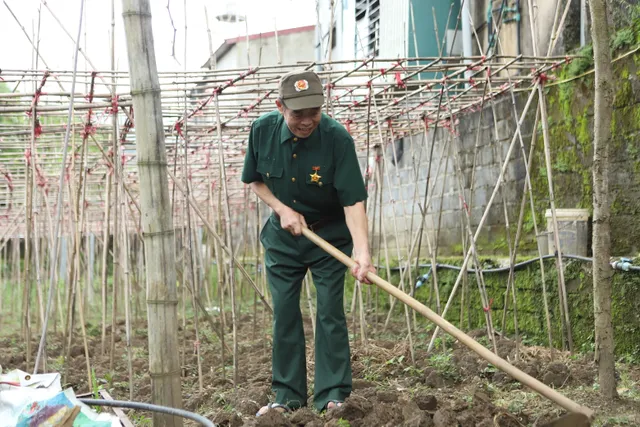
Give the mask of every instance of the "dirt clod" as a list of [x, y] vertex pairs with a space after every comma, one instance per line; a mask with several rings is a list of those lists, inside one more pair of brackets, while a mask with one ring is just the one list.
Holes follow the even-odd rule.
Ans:
[[364, 426], [376, 425], [385, 426], [390, 425], [396, 426], [401, 424], [403, 420], [402, 412], [398, 405], [394, 404], [379, 403], [373, 406], [373, 410], [368, 414], [363, 421]]
[[243, 421], [236, 413], [226, 412], [228, 411], [223, 411], [217, 413], [213, 419], [214, 424], [218, 425], [222, 427], [239, 427], [243, 425]]
[[402, 409], [402, 413], [404, 420], [403, 427], [425, 427], [432, 426], [433, 422], [429, 414], [420, 409], [417, 404], [413, 401], [409, 401]]
[[495, 384], [504, 385], [508, 384], [515, 381], [512, 377], [505, 373], [501, 371], [499, 371], [494, 373], [492, 380]]
[[344, 419], [348, 421], [353, 421], [361, 419], [372, 410], [373, 406], [368, 400], [358, 396], [352, 395], [346, 399], [344, 403], [340, 406], [327, 411], [326, 416], [329, 419]]
[[269, 409], [266, 413], [254, 419], [253, 427], [293, 427], [293, 424], [285, 417], [283, 413], [275, 409]]
[[426, 385], [433, 388], [440, 388], [444, 387], [445, 383], [445, 382], [441, 375], [436, 372], [437, 371], [432, 370], [426, 376], [425, 381], [425, 385]]
[[413, 398], [419, 408], [424, 411], [434, 411], [437, 409], [438, 401], [434, 395], [418, 395]]
[[512, 361], [515, 357], [515, 349], [516, 345], [515, 341], [507, 339], [500, 339], [496, 341], [496, 346], [498, 354], [501, 358], [505, 359], [509, 358]]
[[73, 358], [80, 356], [84, 354], [84, 349], [82, 346], [76, 345], [77, 346], [73, 346], [70, 351], [70, 356]]
[[293, 413], [290, 418], [291, 423], [296, 426], [308, 426], [315, 422], [322, 426], [321, 418], [309, 408], [301, 408]]
[[393, 403], [398, 401], [398, 396], [396, 393], [387, 391], [379, 391], [375, 394], [380, 402], [389, 403]]
[[456, 418], [452, 412], [448, 410], [444, 409], [440, 409], [435, 413], [433, 417], [433, 421], [434, 427], [449, 427], [456, 426], [457, 422]]
[[559, 362], [555, 362], [548, 365], [546, 370], [543, 375], [542, 382], [549, 386], [556, 387], [556, 388], [561, 387], [565, 384], [568, 379], [570, 374], [568, 367], [564, 364]]
[[357, 390], [369, 388], [372, 388], [376, 386], [373, 382], [365, 380], [357, 379], [353, 379], [352, 388], [353, 390]]

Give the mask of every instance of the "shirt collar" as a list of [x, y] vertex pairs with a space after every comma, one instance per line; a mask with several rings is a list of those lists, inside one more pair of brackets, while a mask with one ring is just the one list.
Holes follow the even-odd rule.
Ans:
[[282, 123], [280, 137], [280, 142], [283, 143], [294, 137], [294, 135], [290, 130], [283, 117], [282, 119]]

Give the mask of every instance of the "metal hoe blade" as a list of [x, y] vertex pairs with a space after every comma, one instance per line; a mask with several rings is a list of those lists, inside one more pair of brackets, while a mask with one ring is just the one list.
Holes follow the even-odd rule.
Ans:
[[540, 427], [590, 427], [591, 425], [589, 418], [585, 415], [580, 413], [570, 413], [550, 422], [543, 425]]

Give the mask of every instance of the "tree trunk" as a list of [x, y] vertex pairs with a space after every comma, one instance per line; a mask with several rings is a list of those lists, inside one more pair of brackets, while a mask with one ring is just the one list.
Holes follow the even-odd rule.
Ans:
[[610, 265], [610, 207], [608, 174], [609, 168], [609, 147], [611, 139], [612, 106], [614, 100], [612, 83], [613, 76], [609, 43], [609, 26], [606, 0], [593, 0], [589, 1], [592, 20], [591, 26], [595, 67], [594, 137], [593, 182], [593, 276], [594, 298], [595, 336], [596, 355], [598, 353], [599, 382], [601, 393], [608, 398], [613, 398], [617, 395], [615, 378], [614, 343], [611, 308], [613, 270]]
[[[123, 14], [130, 74], [132, 99], [135, 115], [136, 145], [140, 186], [141, 218], [145, 249], [147, 292], [149, 344], [149, 364], [153, 403], [176, 408], [182, 408], [180, 376], [177, 307], [177, 295], [172, 214], [169, 196], [164, 132], [162, 125], [160, 89], [156, 66], [150, 6], [149, 0], [123, 0]], [[182, 418], [154, 413], [153, 426], [183, 426]]]

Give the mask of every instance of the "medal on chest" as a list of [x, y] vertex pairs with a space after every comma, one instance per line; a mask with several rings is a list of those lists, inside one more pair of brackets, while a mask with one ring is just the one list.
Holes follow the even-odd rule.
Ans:
[[320, 166], [312, 166], [312, 170], [315, 172], [312, 174], [310, 174], [311, 181], [321, 186], [322, 184], [321, 180], [320, 182], [321, 175], [318, 174], [319, 169], [320, 171]]

